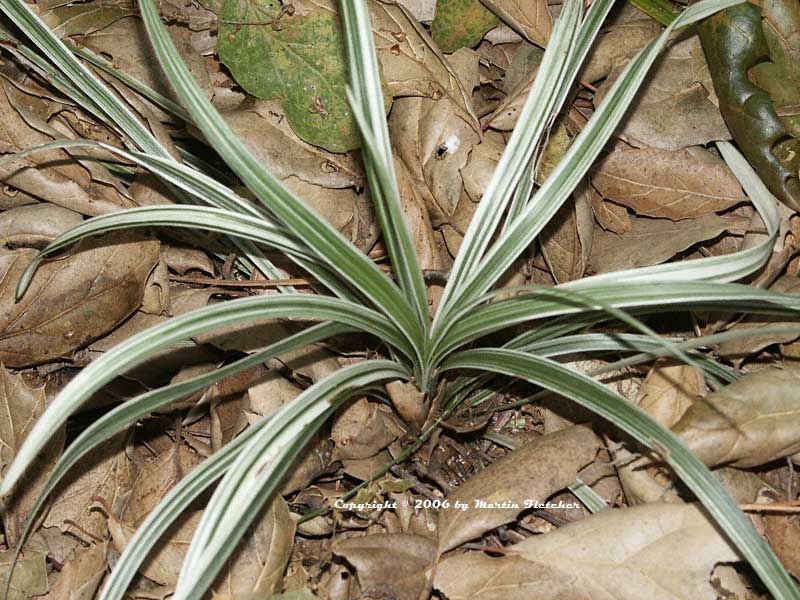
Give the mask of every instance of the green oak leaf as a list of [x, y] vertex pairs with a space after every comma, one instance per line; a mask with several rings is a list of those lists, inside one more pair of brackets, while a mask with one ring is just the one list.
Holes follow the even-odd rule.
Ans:
[[470, 48], [478, 44], [486, 33], [499, 23], [498, 17], [490, 11], [478, 0], [437, 0], [435, 15], [431, 27], [431, 34], [434, 40], [443, 52], [450, 53], [464, 47]]
[[269, 0], [223, 0], [219, 23], [218, 53], [220, 61], [227, 66], [236, 82], [250, 94], [263, 99], [280, 99], [291, 128], [302, 140], [334, 152], [345, 152], [359, 147], [359, 134], [345, 94], [347, 75], [344, 41], [338, 16], [332, 12], [315, 9], [303, 14], [292, 14], [281, 7], [280, 2]]

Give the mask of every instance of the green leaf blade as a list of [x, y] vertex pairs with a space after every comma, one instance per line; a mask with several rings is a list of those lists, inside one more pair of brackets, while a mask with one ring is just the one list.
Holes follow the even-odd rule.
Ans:
[[443, 370], [467, 368], [499, 373], [522, 379], [571, 399], [613, 423], [647, 447], [659, 453], [695, 494], [706, 509], [749, 562], [775, 597], [782, 600], [800, 598], [800, 590], [770, 548], [722, 485], [673, 433], [663, 427], [639, 408], [604, 386], [581, 374], [549, 360], [510, 350], [482, 348], [453, 355], [443, 366]]

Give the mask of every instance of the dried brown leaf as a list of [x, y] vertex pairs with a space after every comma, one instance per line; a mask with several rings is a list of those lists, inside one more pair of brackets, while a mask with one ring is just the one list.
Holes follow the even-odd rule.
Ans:
[[[650, 72], [617, 133], [622, 139], [635, 146], [647, 146], [669, 150], [678, 150], [687, 146], [702, 145], [710, 141], [731, 139], [717, 105], [710, 74], [698, 37], [694, 35], [677, 42], [665, 52]], [[600, 88], [595, 98], [595, 105], [601, 102], [625, 65], [619, 63]]]
[[725, 464], [741, 468], [753, 467], [800, 452], [800, 369], [788, 366], [782, 367], [770, 367], [748, 375], [695, 402], [672, 429], [704, 463], [711, 466]]
[[19, 302], [15, 301], [16, 285], [22, 272], [36, 255], [35, 251], [27, 250], [0, 253], [0, 360], [9, 366], [19, 367], [39, 364], [70, 355], [75, 350], [110, 331], [141, 304], [145, 281], [159, 259], [159, 242], [152, 240], [145, 240], [130, 234], [114, 234], [113, 243], [107, 238], [96, 238], [80, 242], [67, 258], [48, 261], [39, 267], [26, 294]]
[[113, 506], [129, 488], [134, 477], [133, 466], [125, 452], [126, 433], [122, 433], [94, 448], [79, 461], [53, 492], [53, 501], [43, 525], [47, 527], [58, 527], [61, 531], [87, 543], [105, 538], [107, 527], [107, 514], [97, 508], [97, 499], [101, 498], [106, 505]]
[[[135, 206], [134, 202], [130, 199], [102, 166], [91, 161], [78, 162], [72, 158], [69, 152], [62, 150], [53, 150], [34, 154], [27, 158], [14, 161], [0, 168], [0, 178], [5, 185], [10, 185], [31, 195], [85, 215], [95, 216]], [[54, 128], [47, 119], [51, 112], [57, 112], [60, 107], [46, 99], [23, 91], [4, 79], [0, 84], [0, 152], [7, 154], [38, 146], [66, 136], [66, 132]]]
[[78, 549], [65, 563], [49, 593], [40, 600], [93, 600], [106, 573], [107, 565], [106, 555], [107, 549], [107, 542], [91, 544], [88, 548]]
[[[223, 594], [235, 594], [257, 592], [263, 595], [275, 592], [281, 580], [292, 546], [295, 526], [284, 500], [276, 495], [246, 534], [217, 580], [214, 589]], [[177, 577], [193, 534], [202, 516], [202, 511], [187, 512], [169, 529], [157, 547], [142, 565], [140, 573], [149, 579], [161, 585], [173, 586], [177, 581]], [[122, 552], [135, 532], [136, 526], [122, 519], [114, 518], [108, 522], [114, 545], [118, 551]]]
[[556, 283], [563, 283], [581, 278], [586, 270], [592, 245], [593, 233], [593, 223], [591, 206], [584, 195], [576, 195], [574, 202], [565, 203], [543, 230], [541, 238], [542, 254]]
[[[514, 519], [516, 515], [525, 510], [524, 501], [543, 502], [554, 493], [574, 483], [577, 472], [594, 459], [601, 443], [589, 427], [575, 426], [552, 434], [546, 435], [515, 450], [479, 472], [448, 496], [450, 507], [441, 511], [439, 521], [439, 553], [444, 552]], [[489, 503], [487, 508], [476, 508], [476, 501]], [[467, 511], [456, 507], [456, 502], [468, 505]]]
[[592, 183], [603, 196], [632, 209], [640, 215], [678, 220], [692, 218], [723, 211], [747, 199], [737, 180], [724, 161], [703, 148], [696, 147], [675, 151], [668, 151], [655, 148], [635, 149], [617, 148], [600, 161], [592, 176]]
[[246, 142], [260, 160], [276, 177], [283, 179], [294, 176], [310, 184], [332, 188], [343, 188], [362, 184], [363, 174], [358, 164], [351, 155], [334, 154], [305, 142], [296, 135], [289, 125], [280, 101], [272, 100], [260, 100], [255, 102], [246, 104], [223, 114], [236, 135]]
[[582, 81], [592, 83], [608, 76], [616, 65], [631, 57], [662, 31], [662, 26], [654, 20], [646, 16], [631, 4], [625, 4], [616, 14], [611, 16], [597, 37], [592, 49], [589, 54], [579, 76]]
[[389, 0], [376, 0], [369, 5], [377, 52], [385, 78], [385, 83], [394, 97], [417, 96], [436, 100], [446, 98], [451, 101], [450, 109], [478, 135], [481, 127], [471, 105], [470, 94], [463, 87], [444, 56], [424, 29], [414, 19], [402, 5]]
[[454, 111], [453, 104], [446, 99], [436, 100], [421, 98], [402, 98], [395, 101], [389, 120], [389, 128], [397, 156], [405, 165], [419, 193], [423, 198], [434, 225], [447, 221], [454, 211], [459, 200], [462, 186], [461, 170], [466, 164], [469, 153], [480, 138], [473, 128]]
[[710, 240], [724, 231], [741, 225], [740, 220], [735, 218], [727, 218], [714, 214], [709, 214], [702, 217], [676, 223], [668, 219], [631, 218], [632, 224], [631, 230], [622, 236], [610, 232], [596, 231], [593, 240], [590, 266], [596, 273], [602, 273], [663, 263], [682, 251], [701, 241]]
[[793, 576], [800, 577], [800, 522], [796, 515], [765, 515], [766, 535], [772, 548], [781, 562]]
[[42, 203], [17, 207], [0, 213], [0, 245], [13, 246], [42, 247], [64, 232], [81, 223], [83, 219], [80, 214], [65, 208], [50, 203]]
[[[29, 600], [34, 596], [39, 596], [47, 593], [48, 589], [46, 557], [45, 553], [28, 551], [20, 557], [14, 570], [7, 600]], [[0, 586], [4, 589], [7, 584], [9, 571], [16, 554], [15, 550], [0, 551]]]
[[640, 390], [637, 402], [641, 408], [665, 427], [669, 428], [673, 426], [693, 403], [702, 395], [705, 389], [705, 383], [701, 373], [693, 367], [683, 364], [672, 365], [659, 362], [648, 374]]
[[474, 552], [448, 558], [438, 565], [433, 585], [451, 600], [487, 600], [502, 597], [511, 600], [535, 598], [539, 600], [575, 599], [588, 600], [676, 600], [713, 599], [717, 597], [708, 578], [715, 563], [738, 561], [739, 556], [704, 513], [697, 506], [674, 504], [650, 504], [624, 509], [608, 509], [544, 535], [537, 535], [508, 548], [505, 557], [493, 558]]
[[[17, 451], [46, 406], [45, 388], [30, 388], [19, 374], [13, 374], [0, 366], [0, 448], [0, 472], [4, 472], [15, 457]], [[17, 542], [30, 512], [48, 475], [61, 453], [64, 441], [64, 432], [60, 430], [45, 450], [37, 459], [15, 491], [5, 502], [6, 507], [2, 514], [6, 541], [11, 546]]]
[[344, 406], [337, 414], [333, 422], [330, 436], [336, 445], [335, 459], [361, 459], [373, 456], [386, 447], [396, 439], [396, 435], [389, 429], [384, 418], [385, 411], [379, 404], [368, 402], [365, 397]]
[[350, 563], [355, 566], [362, 593], [369, 597], [389, 597], [399, 600], [417, 600], [426, 588], [430, 569], [436, 554], [436, 543], [429, 538], [410, 534], [394, 533], [396, 534], [378, 534], [335, 540], [333, 547], [333, 552], [343, 557]]
[[496, 14], [517, 33], [529, 41], [542, 47], [546, 46], [552, 30], [552, 20], [546, 0], [481, 0], [489, 9]]

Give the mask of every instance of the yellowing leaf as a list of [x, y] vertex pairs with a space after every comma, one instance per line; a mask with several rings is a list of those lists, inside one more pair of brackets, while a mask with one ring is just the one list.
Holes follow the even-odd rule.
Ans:
[[442, 51], [450, 53], [462, 48], [471, 48], [478, 44], [488, 30], [497, 25], [498, 21], [497, 17], [483, 6], [479, 0], [437, 0], [435, 16], [431, 26], [431, 35]]
[[224, 0], [220, 16], [218, 50], [220, 61], [230, 69], [237, 83], [254, 96], [265, 99], [281, 99], [289, 122], [297, 135], [306, 141], [334, 152], [345, 152], [359, 146], [359, 135], [345, 93], [347, 78], [344, 43], [338, 16], [329, 10], [316, 9], [295, 14], [282, 11], [280, 3], [272, 0]]

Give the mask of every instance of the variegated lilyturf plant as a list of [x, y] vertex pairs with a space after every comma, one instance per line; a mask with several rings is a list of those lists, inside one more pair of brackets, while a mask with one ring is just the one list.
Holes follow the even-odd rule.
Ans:
[[[125, 402], [95, 421], [67, 448], [44, 487], [33, 512], [41, 511], [48, 495], [82, 455], [152, 411], [271, 357], [354, 330], [375, 336], [383, 343], [383, 357], [356, 362], [315, 383], [269, 418], [248, 429], [183, 478], [145, 520], [117, 562], [99, 598], [120, 600], [140, 565], [170, 524], [206, 489], [217, 484], [188, 550], [173, 598], [183, 600], [201, 598], [301, 449], [339, 406], [364, 391], [399, 379], [417, 386], [421, 403], [448, 414], [468, 396], [487, 395], [487, 375], [520, 379], [570, 399], [604, 417], [645, 446], [658, 452], [690, 489], [777, 599], [799, 598], [797, 587], [761, 536], [705, 466], [675, 436], [626, 399], [586, 375], [551, 359], [574, 350], [637, 350], [649, 356], [667, 355], [695, 362], [704, 360], [687, 345], [661, 339], [634, 318], [636, 314], [697, 308], [795, 316], [800, 299], [733, 283], [761, 268], [769, 258], [779, 222], [776, 202], [733, 145], [717, 145], [765, 222], [769, 235], [763, 244], [733, 254], [595, 276], [551, 288], [521, 287], [499, 298], [495, 288], [499, 278], [531, 244], [582, 179], [622, 119], [648, 71], [671, 34], [739, 1], [704, 0], [689, 7], [630, 62], [546, 181], [536, 189], [531, 180], [538, 147], [564, 101], [613, 1], [595, 0], [586, 11], [581, 0], [565, 0], [534, 83], [509, 142], [465, 236], [434, 318], [429, 318], [426, 286], [400, 207], [374, 41], [365, 0], [342, 0], [340, 7], [350, 72], [349, 100], [360, 130], [369, 189], [395, 276], [394, 280], [268, 172], [231, 130], [196, 84], [168, 35], [153, 0], [140, 0], [141, 15], [152, 46], [183, 107], [172, 107], [196, 127], [258, 201], [246, 201], [229, 187], [174, 157], [22, 0], [1, 0], [0, 8], [47, 58], [29, 56], [58, 88], [124, 136], [127, 150], [86, 141], [57, 141], [46, 148], [85, 145], [100, 147], [159, 176], [187, 204], [130, 209], [88, 220], [52, 242], [23, 276], [17, 293], [23, 295], [39, 261], [85, 237], [119, 229], [147, 226], [191, 228], [227, 234], [238, 247], [243, 261], [271, 278], [281, 276], [261, 249], [279, 250], [327, 288], [329, 294], [300, 294], [285, 286], [277, 294], [236, 299], [199, 309], [129, 338], [84, 368], [61, 392], [36, 423], [0, 483], [0, 495], [11, 492], [53, 433], [101, 387], [162, 349], [221, 327], [276, 318], [299, 318], [318, 323], [213, 372], [155, 390]], [[582, 333], [591, 326], [609, 319], [622, 320], [640, 333], [611, 336]], [[501, 347], [483, 345], [486, 335], [533, 323]], [[712, 378], [726, 373], [700, 362]]]

